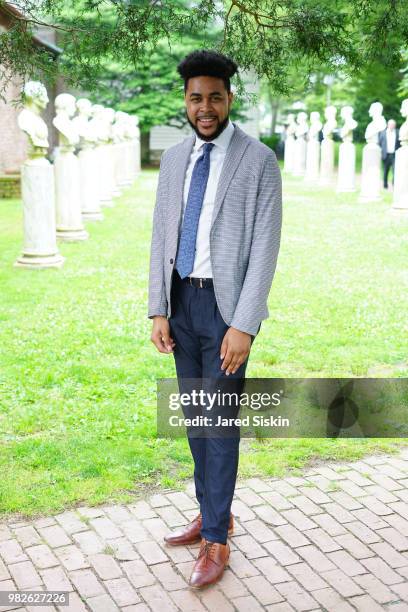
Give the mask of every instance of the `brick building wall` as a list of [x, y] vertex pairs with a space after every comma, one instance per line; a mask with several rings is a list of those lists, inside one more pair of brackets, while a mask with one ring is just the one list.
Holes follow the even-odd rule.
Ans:
[[[21, 105], [16, 105], [12, 102], [20, 97], [21, 83], [17, 78], [13, 78], [3, 95], [7, 101], [0, 101], [0, 174], [5, 174], [14, 173], [18, 171], [22, 162], [27, 158], [27, 138], [23, 132], [18, 128], [17, 121], [18, 115], [22, 108]], [[0, 80], [0, 87], [2, 86]]]
[[[22, 81], [17, 77], [12, 78], [4, 90], [4, 83], [0, 78], [0, 86], [4, 100], [0, 100], [0, 175], [18, 173], [22, 164], [27, 157], [28, 139], [18, 126], [17, 118], [22, 109], [21, 96]], [[48, 126], [49, 134], [50, 152], [56, 144], [57, 138], [55, 129], [52, 124], [52, 119], [55, 113], [54, 102], [55, 97], [61, 89], [61, 83], [57, 83], [56, 88], [48, 88], [48, 96], [50, 101], [42, 115]], [[44, 40], [44, 46], [55, 43], [55, 32], [49, 32], [41, 31], [41, 40]], [[0, 9], [0, 29], [7, 29], [11, 23], [9, 15]]]

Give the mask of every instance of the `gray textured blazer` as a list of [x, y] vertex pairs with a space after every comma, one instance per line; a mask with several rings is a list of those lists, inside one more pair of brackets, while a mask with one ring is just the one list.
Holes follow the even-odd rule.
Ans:
[[[210, 231], [210, 252], [215, 296], [221, 316], [228, 325], [254, 336], [258, 333], [261, 321], [269, 317], [267, 301], [276, 266], [280, 242], [282, 218], [282, 193], [280, 172], [274, 152], [256, 139], [248, 136], [236, 125], [226, 154], [217, 190]], [[148, 318], [158, 315], [171, 317], [171, 301], [170, 297], [173, 269], [175, 263], [181, 226], [184, 179], [195, 138], [194, 134], [162, 153], [156, 201], [154, 212], [150, 262]]]

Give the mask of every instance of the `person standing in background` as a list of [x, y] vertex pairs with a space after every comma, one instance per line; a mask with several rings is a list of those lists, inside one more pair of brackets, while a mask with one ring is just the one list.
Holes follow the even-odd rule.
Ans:
[[387, 128], [379, 133], [379, 145], [381, 149], [384, 173], [383, 174], [383, 181], [384, 189], [388, 189], [388, 177], [390, 168], [392, 167], [393, 177], [392, 184], [394, 184], [395, 154], [396, 149], [400, 146], [399, 139], [399, 131], [396, 126], [396, 123], [394, 119], [390, 119], [387, 123]]

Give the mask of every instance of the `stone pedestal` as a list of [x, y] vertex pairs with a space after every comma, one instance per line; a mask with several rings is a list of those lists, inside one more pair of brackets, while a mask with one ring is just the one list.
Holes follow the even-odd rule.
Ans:
[[319, 184], [323, 186], [329, 185], [333, 182], [334, 176], [334, 159], [335, 155], [334, 146], [334, 141], [330, 138], [324, 138], [321, 144], [321, 158], [320, 169]]
[[125, 156], [125, 162], [126, 172], [125, 170], [126, 178], [126, 185], [130, 185], [133, 184], [135, 177], [135, 164], [134, 145], [134, 141], [129, 139], [126, 143]]
[[304, 138], [297, 138], [295, 142], [294, 153], [293, 176], [302, 176], [305, 174], [306, 164], [306, 154], [307, 144]]
[[56, 239], [54, 180], [53, 168], [46, 158], [36, 158], [27, 160], [22, 166], [21, 178], [23, 209], [24, 242], [22, 254], [15, 263], [15, 267], [40, 268], [61, 267], [64, 261], [58, 250]]
[[123, 188], [130, 184], [128, 176], [127, 155], [127, 149], [129, 145], [128, 141], [126, 140], [118, 143], [117, 156], [115, 168], [116, 177], [118, 182], [119, 188]]
[[84, 221], [102, 220], [103, 216], [101, 209], [99, 197], [99, 184], [98, 157], [95, 148], [85, 148], [80, 151], [78, 155], [80, 175], [80, 196], [82, 216]]
[[284, 152], [284, 171], [288, 173], [293, 171], [295, 148], [295, 138], [291, 135], [286, 138]]
[[405, 145], [396, 150], [395, 157], [395, 174], [394, 181], [393, 204], [393, 210], [403, 213], [408, 213], [408, 145]]
[[314, 183], [318, 181], [319, 175], [320, 149], [320, 144], [318, 140], [314, 139], [307, 142], [306, 165], [305, 180], [310, 183]]
[[141, 170], [141, 146], [140, 133], [140, 129], [139, 131], [139, 135], [136, 137], [134, 145], [135, 155], [135, 179], [140, 174]]
[[122, 142], [116, 142], [112, 145], [113, 159], [114, 170], [115, 186], [113, 192], [113, 196], [116, 197], [122, 195], [121, 169], [123, 165], [122, 146]]
[[381, 199], [381, 189], [382, 185], [381, 176], [381, 149], [377, 144], [370, 142], [364, 146], [363, 151], [362, 166], [361, 189], [359, 200], [361, 202], [366, 202], [377, 201]]
[[355, 145], [351, 142], [344, 142], [340, 145], [339, 152], [338, 179], [337, 184], [337, 193], [346, 192], [355, 192]]
[[80, 176], [79, 161], [73, 151], [65, 150], [60, 148], [58, 152], [54, 163], [55, 179], [56, 211], [56, 222], [57, 238], [66, 241], [82, 241], [89, 237], [88, 232], [84, 229], [81, 208], [80, 183]]
[[102, 206], [112, 207], [114, 204], [112, 200], [112, 196], [114, 187], [114, 168], [112, 162], [110, 151], [110, 144], [102, 144], [97, 147], [97, 153], [99, 160], [99, 198]]

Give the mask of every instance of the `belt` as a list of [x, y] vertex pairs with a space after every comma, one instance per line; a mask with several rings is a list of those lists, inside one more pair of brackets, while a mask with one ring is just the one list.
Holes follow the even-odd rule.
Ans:
[[182, 279], [184, 283], [185, 282], [197, 288], [209, 288], [213, 287], [213, 279], [211, 278], [185, 277], [187, 278]]

